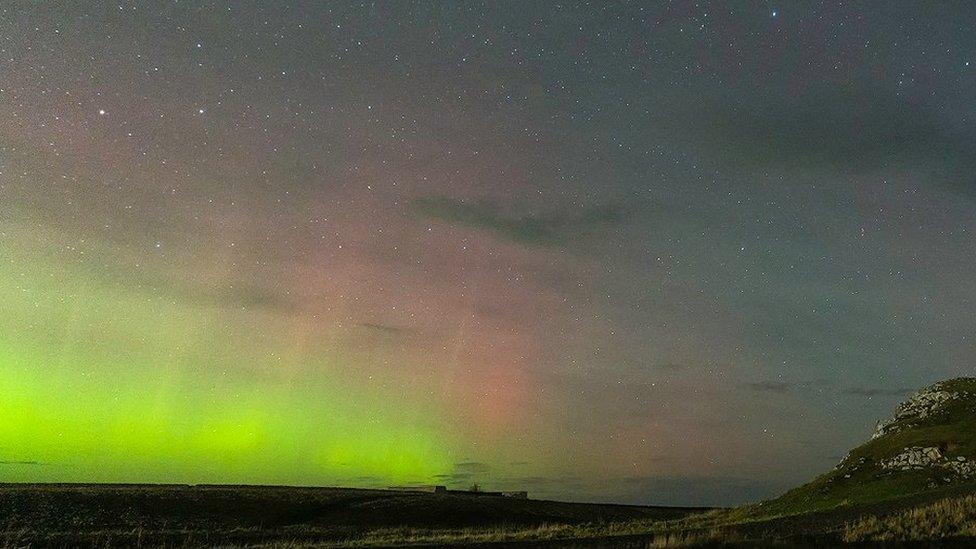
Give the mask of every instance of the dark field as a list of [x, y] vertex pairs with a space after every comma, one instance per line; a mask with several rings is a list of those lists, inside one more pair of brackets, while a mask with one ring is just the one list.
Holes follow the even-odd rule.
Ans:
[[762, 505], [731, 509], [701, 509], [567, 503], [460, 493], [427, 493], [333, 488], [149, 485], [1, 485], [0, 490], [0, 547], [176, 547], [221, 546], [325, 547], [400, 546], [603, 548], [702, 546], [834, 546], [849, 542], [934, 541], [967, 545], [976, 533], [973, 485], [936, 490], [858, 506], [840, 506], [830, 510], [784, 515], [765, 514]]
[[484, 533], [524, 532], [555, 525], [573, 525], [680, 519], [701, 509], [668, 508], [568, 503], [457, 493], [424, 493], [334, 488], [218, 486], [78, 485], [7, 485], [0, 487], [0, 514], [4, 530], [0, 543], [6, 546], [51, 546], [74, 545], [91, 546], [253, 544], [369, 544], [445, 535], [465, 537], [469, 531]]

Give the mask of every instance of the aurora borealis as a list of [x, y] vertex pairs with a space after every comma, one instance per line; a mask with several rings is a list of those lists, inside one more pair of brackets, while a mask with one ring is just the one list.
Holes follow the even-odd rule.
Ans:
[[0, 481], [219, 483], [374, 486], [415, 482], [525, 490], [538, 497], [668, 504], [731, 504], [770, 495], [830, 467], [910, 390], [939, 379], [971, 373], [976, 353], [976, 189], [976, 45], [973, 10], [964, 3], [907, 3], [181, 2], [4, 3], [0, 18]]

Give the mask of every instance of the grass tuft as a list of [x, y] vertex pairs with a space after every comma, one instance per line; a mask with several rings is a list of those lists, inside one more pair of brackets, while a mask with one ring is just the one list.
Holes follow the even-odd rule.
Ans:
[[847, 543], [860, 542], [891, 542], [928, 541], [958, 538], [976, 538], [976, 496], [969, 496], [942, 500], [932, 504], [911, 509], [885, 517], [870, 516], [849, 524], [845, 528], [843, 539]]

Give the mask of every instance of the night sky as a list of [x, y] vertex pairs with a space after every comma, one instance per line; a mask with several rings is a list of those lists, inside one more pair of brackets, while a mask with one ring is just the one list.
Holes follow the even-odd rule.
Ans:
[[668, 504], [732, 504], [774, 495], [831, 467], [911, 390], [940, 379], [973, 373], [976, 348], [976, 11], [968, 2], [685, 2], [655, 3], [449, 2], [182, 2], [3, 2], [0, 20], [0, 481], [227, 483], [378, 486], [415, 482], [528, 490], [534, 497]]

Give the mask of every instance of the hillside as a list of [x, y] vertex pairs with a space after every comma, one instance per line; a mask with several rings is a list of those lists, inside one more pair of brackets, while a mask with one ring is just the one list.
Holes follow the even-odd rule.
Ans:
[[746, 513], [757, 515], [781, 515], [830, 509], [839, 506], [858, 506], [926, 492], [953, 491], [976, 481], [976, 378], [958, 378], [940, 382], [920, 390], [897, 408], [892, 418], [878, 424], [876, 431], [869, 441], [851, 451], [834, 469], [770, 502], [747, 508]]

